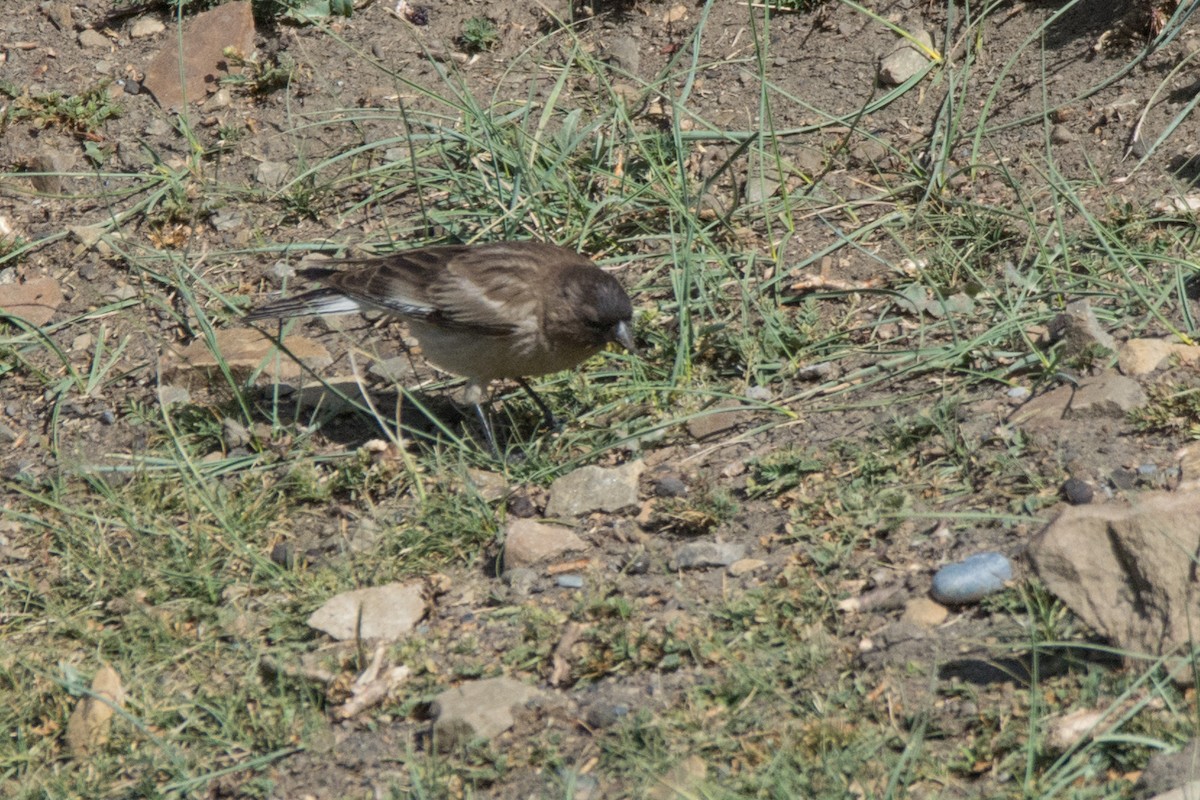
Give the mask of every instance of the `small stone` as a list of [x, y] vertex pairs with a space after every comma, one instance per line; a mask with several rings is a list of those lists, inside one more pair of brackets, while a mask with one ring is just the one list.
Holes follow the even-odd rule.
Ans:
[[645, 574], [650, 570], [652, 563], [648, 554], [643, 552], [635, 555], [628, 559], [622, 567], [622, 571], [626, 574], [631, 575], [640, 575]]
[[502, 575], [502, 579], [513, 591], [517, 596], [525, 596], [530, 594], [538, 578], [538, 574], [535, 570], [527, 568], [515, 568], [506, 570]]
[[730, 431], [744, 422], [749, 416], [738, 402], [725, 402], [688, 420], [686, 426], [690, 435], [697, 440], [703, 440]]
[[209, 221], [215, 230], [222, 232], [228, 232], [235, 231], [244, 227], [245, 223], [244, 217], [240, 213], [226, 209], [221, 209], [210, 216]]
[[924, 628], [934, 628], [943, 623], [948, 616], [949, 612], [945, 606], [927, 598], [912, 598], [905, 605], [905, 609], [901, 617], [902, 621], [914, 624]]
[[933, 51], [933, 43], [931, 35], [922, 29], [916, 29], [911, 32], [913, 40], [921, 44], [923, 49], [918, 47], [907, 38], [903, 39], [894, 50], [881, 59], [878, 75], [881, 82], [886, 85], [896, 86], [904, 83], [925, 69], [929, 62], [928, 52]]
[[550, 488], [550, 496], [546, 512], [548, 517], [571, 517], [598, 511], [617, 513], [636, 506], [638, 502], [638, 481], [645, 464], [639, 460], [619, 467], [605, 468], [594, 466], [583, 467], [555, 480]]
[[988, 552], [978, 554], [939, 569], [933, 578], [931, 593], [935, 600], [948, 605], [959, 605], [973, 603], [989, 595], [1001, 591], [1013, 575], [1011, 562], [1000, 553]]
[[1116, 353], [1118, 348], [1113, 337], [1103, 328], [1090, 305], [1087, 299], [1070, 302], [1061, 314], [1057, 316], [1051, 325], [1051, 332], [1054, 337], [1063, 341], [1066, 354], [1078, 356], [1093, 354], [1098, 350], [1102, 353]]
[[398, 383], [413, 374], [413, 358], [407, 355], [399, 355], [389, 358], [374, 362], [368, 371], [371, 375], [393, 383]]
[[727, 569], [728, 574], [732, 577], [741, 577], [758, 570], [765, 566], [768, 563], [760, 559], [744, 558], [736, 561], [729, 565]]
[[607, 59], [613, 66], [626, 73], [636, 75], [640, 67], [640, 46], [638, 40], [631, 36], [619, 34], [612, 37], [604, 46], [604, 52]]
[[466, 744], [474, 739], [490, 740], [512, 727], [515, 722], [513, 710], [542, 695], [537, 689], [509, 677], [501, 677], [468, 682], [439, 694], [431, 704], [430, 709], [434, 718], [433, 732], [437, 749], [444, 752]]
[[70, 3], [60, 2], [53, 2], [43, 9], [53, 25], [60, 31], [67, 32], [74, 29], [74, 20]]
[[190, 402], [190, 393], [185, 387], [167, 384], [159, 386], [158, 395], [160, 405], [165, 408], [177, 404], [185, 404]]
[[528, 519], [515, 519], [508, 526], [505, 539], [503, 563], [506, 570], [522, 567], [527, 567], [557, 558], [567, 553], [587, 550], [587, 544], [566, 526], [548, 524]]
[[468, 482], [480, 498], [489, 503], [499, 501], [509, 493], [509, 485], [507, 479], [499, 473], [470, 467], [467, 471]]
[[599, 703], [588, 708], [585, 719], [589, 727], [596, 729], [608, 727], [618, 722], [629, 714], [630, 710], [628, 706], [620, 703]]
[[1094, 492], [1091, 486], [1086, 481], [1073, 477], [1066, 480], [1061, 487], [1061, 493], [1064, 499], [1072, 505], [1084, 505], [1092, 502], [1094, 498]]
[[340, 641], [361, 639], [366, 640], [376, 639], [393, 641], [410, 632], [425, 614], [427, 610], [423, 584], [418, 581], [404, 584], [397, 583], [346, 592], [333, 597], [311, 614], [307, 621], [309, 627], [319, 630]]
[[74, 337], [72, 341], [71, 348], [72, 352], [83, 352], [90, 351], [95, 341], [94, 335], [87, 333], [83, 333]]
[[79, 34], [78, 39], [81, 46], [86, 49], [97, 49], [112, 50], [112, 44], [108, 38], [93, 29], [86, 29]]
[[559, 575], [556, 579], [556, 585], [561, 588], [574, 589], [582, 589], [584, 585], [584, 580], [582, 576], [569, 574]]
[[671, 563], [672, 569], [679, 570], [712, 567], [726, 567], [743, 558], [745, 554], [745, 545], [737, 543], [701, 542], [693, 542], [680, 547], [675, 553]]
[[279, 542], [273, 546], [270, 556], [271, 561], [284, 569], [291, 570], [295, 568], [296, 558], [295, 548], [290, 542]]
[[1132, 490], [1136, 484], [1138, 475], [1135, 471], [1122, 467], [1117, 467], [1110, 475], [1110, 480], [1115, 488], [1124, 491]]
[[255, 172], [255, 177], [258, 182], [271, 189], [278, 189], [286, 183], [290, 168], [288, 164], [283, 162], [263, 161], [258, 166]]
[[232, 96], [228, 88], [223, 87], [210, 95], [206, 100], [203, 105], [206, 110], [213, 111], [226, 108], [232, 104]]
[[1051, 130], [1051, 141], [1055, 144], [1065, 144], [1074, 141], [1077, 137], [1070, 130], [1067, 126], [1060, 124], [1055, 124]]
[[145, 38], [157, 35], [165, 30], [165, 26], [159, 19], [152, 17], [142, 17], [134, 21], [130, 29], [130, 37], [134, 39]]
[[773, 395], [770, 389], [764, 386], [752, 386], [747, 389], [745, 393], [746, 398], [753, 401], [766, 403], [771, 401]]
[[654, 480], [654, 487], [656, 495], [660, 497], [673, 498], [684, 497], [687, 493], [687, 486], [679, 476], [670, 474], [658, 478]]

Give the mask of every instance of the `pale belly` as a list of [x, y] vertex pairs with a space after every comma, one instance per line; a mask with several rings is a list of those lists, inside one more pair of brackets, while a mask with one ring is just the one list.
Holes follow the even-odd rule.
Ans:
[[540, 336], [519, 336], [495, 337], [448, 331], [415, 321], [410, 323], [410, 329], [420, 344], [424, 358], [434, 365], [448, 372], [469, 378], [481, 384], [497, 379], [537, 376], [569, 369], [598, 351], [599, 347], [583, 347], [550, 343]]

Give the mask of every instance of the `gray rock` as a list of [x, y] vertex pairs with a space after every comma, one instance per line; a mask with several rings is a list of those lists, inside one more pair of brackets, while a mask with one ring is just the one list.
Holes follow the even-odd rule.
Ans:
[[1088, 354], [1111, 355], [1117, 353], [1117, 346], [1113, 337], [1104, 330], [1087, 300], [1083, 299], [1069, 303], [1061, 314], [1051, 323], [1051, 335], [1062, 341], [1067, 355], [1076, 356]]
[[730, 431], [746, 421], [749, 416], [744, 407], [735, 401], [730, 401], [718, 405], [688, 420], [686, 426], [690, 435], [697, 440], [703, 440]]
[[621, 34], [613, 37], [606, 43], [604, 49], [607, 60], [614, 66], [623, 71], [632, 75], [636, 75], [640, 67], [640, 49], [638, 40], [631, 36]]
[[75, 159], [71, 154], [52, 150], [43, 150], [30, 160], [30, 167], [36, 173], [44, 173], [31, 175], [30, 179], [37, 191], [52, 194], [60, 194], [69, 181], [68, 176], [64, 173], [69, 173], [75, 166]]
[[406, 584], [397, 583], [342, 593], [330, 599], [307, 619], [308, 626], [319, 630], [338, 640], [363, 639], [395, 640], [412, 630], [427, 611], [422, 582], [411, 582]]
[[446, 751], [475, 739], [491, 739], [512, 727], [514, 723], [513, 709], [525, 705], [542, 694], [537, 689], [509, 677], [501, 677], [468, 682], [439, 694], [431, 703], [431, 712], [434, 718], [433, 728], [437, 749]]
[[505, 541], [503, 564], [505, 570], [527, 567], [557, 558], [567, 553], [585, 550], [587, 546], [585, 542], [567, 527], [542, 523], [532, 519], [515, 519], [508, 525]]
[[737, 543], [703, 542], [693, 542], [680, 547], [675, 553], [671, 563], [671, 568], [676, 570], [712, 567], [726, 567], [745, 557], [745, 545]]
[[938, 570], [932, 579], [931, 594], [937, 602], [949, 605], [959, 605], [977, 602], [985, 597], [1003, 590], [1007, 581], [1013, 578], [1012, 564], [1004, 555], [992, 551], [971, 556], [959, 562], [947, 565]]
[[1064, 499], [1072, 505], [1084, 505], [1092, 502], [1094, 498], [1094, 491], [1090, 485], [1086, 481], [1073, 477], [1066, 480], [1061, 487], [1061, 492]]
[[535, 570], [527, 568], [506, 569], [501, 578], [511, 589], [516, 596], [528, 596], [537, 582], [538, 574]]
[[266, 187], [273, 189], [278, 189], [286, 182], [289, 170], [288, 164], [281, 162], [265, 161], [260, 163], [255, 172], [255, 178]]
[[1193, 739], [1179, 751], [1170, 753], [1159, 752], [1152, 754], [1135, 787], [1135, 797], [1160, 796], [1174, 789], [1187, 786], [1195, 781], [1200, 771], [1200, 740]]
[[[883, 84], [895, 86], [902, 84], [926, 68], [929, 62], [926, 52], [914, 45], [911, 41], [904, 39], [896, 48], [881, 59], [879, 70], [879, 79]], [[921, 29], [915, 29], [910, 32], [914, 39], [925, 47], [928, 51], [933, 51], [933, 40], [929, 33]]]
[[159, 387], [158, 396], [160, 404], [163, 408], [178, 404], [185, 404], [190, 402], [190, 393], [185, 387], [167, 384], [165, 384]]
[[548, 517], [571, 517], [598, 511], [616, 513], [636, 506], [638, 502], [638, 481], [645, 464], [639, 460], [614, 468], [604, 468], [593, 466], [583, 467], [557, 479], [550, 487], [550, 495], [546, 512]]
[[1195, 554], [1200, 550], [1200, 492], [1146, 493], [1133, 505], [1104, 504], [1069, 507], [1032, 542], [1029, 552], [1035, 570], [1047, 587], [1090, 626], [1126, 651], [1159, 655], [1178, 647], [1190, 646], [1192, 626], [1200, 613], [1200, 600], [1193, 575]]
[[1075, 384], [1065, 384], [1045, 394], [1035, 397], [1014, 412], [1012, 422], [1034, 428], [1058, 427], [1064, 417], [1123, 419], [1128, 412], [1145, 404], [1147, 395], [1136, 380], [1113, 373], [1106, 373], [1095, 377], [1085, 379]]

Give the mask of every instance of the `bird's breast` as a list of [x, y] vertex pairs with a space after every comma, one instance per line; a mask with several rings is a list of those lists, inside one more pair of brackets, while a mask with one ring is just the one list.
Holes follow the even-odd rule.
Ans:
[[599, 351], [600, 347], [570, 342], [549, 340], [539, 329], [532, 326], [509, 335], [495, 336], [449, 329], [414, 321], [409, 327], [420, 344], [424, 358], [441, 369], [482, 383], [493, 380], [542, 375], [569, 369]]

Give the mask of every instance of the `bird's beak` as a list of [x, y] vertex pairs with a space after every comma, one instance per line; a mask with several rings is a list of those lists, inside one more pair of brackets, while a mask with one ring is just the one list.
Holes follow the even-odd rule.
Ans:
[[617, 324], [613, 330], [612, 339], [623, 347], [632, 355], [637, 356], [638, 352], [633, 336], [630, 325], [623, 321]]

